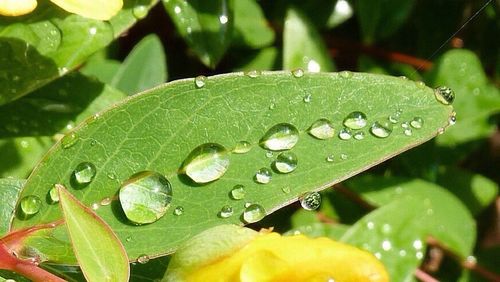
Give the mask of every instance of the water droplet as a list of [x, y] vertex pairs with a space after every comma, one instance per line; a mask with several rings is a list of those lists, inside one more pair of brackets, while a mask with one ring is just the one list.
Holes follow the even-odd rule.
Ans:
[[397, 114], [392, 114], [394, 115], [390, 115], [388, 118], [388, 119], [391, 123], [395, 124], [399, 122], [399, 115]]
[[440, 86], [442, 87], [437, 87], [434, 92], [436, 99], [441, 103], [445, 105], [449, 105], [453, 103], [455, 96], [455, 95], [452, 89], [448, 87], [444, 86]]
[[449, 125], [454, 125], [456, 122], [456, 116], [454, 115], [450, 117], [449, 121]]
[[274, 102], [270, 104], [269, 109], [272, 110], [276, 108], [276, 104]]
[[408, 80], [409, 79], [405, 76], [399, 76], [400, 79], [404, 80]]
[[340, 76], [343, 78], [347, 79], [352, 77], [353, 76], [352, 72], [348, 71], [342, 71], [341, 73], [340, 71]]
[[392, 249], [392, 245], [390, 241], [388, 240], [384, 240], [382, 243], [382, 249], [385, 251], [390, 251], [388, 250]]
[[353, 137], [355, 138], [353, 139], [360, 140], [364, 139], [365, 135], [365, 133], [361, 131], [357, 131], [359, 132], [354, 133]]
[[132, 241], [132, 237], [130, 236], [129, 235], [126, 239], [126, 242], [131, 242]]
[[98, 142], [94, 139], [93, 138], [90, 142], [91, 147], [92, 146], [95, 146], [97, 143]]
[[423, 119], [419, 117], [414, 117], [416, 118], [412, 118], [414, 119], [410, 121], [410, 125], [414, 128], [419, 129], [423, 126]]
[[59, 202], [59, 197], [58, 190], [57, 192], [58, 187], [66, 189], [65, 188], [62, 184], [54, 184], [54, 185], [49, 191], [49, 196], [51, 205]]
[[303, 98], [303, 102], [306, 103], [310, 103], [312, 100], [312, 95], [310, 94], [306, 94]]
[[252, 204], [250, 202], [246, 202], [244, 205], [245, 208], [247, 208]]
[[115, 173], [111, 172], [109, 173], [107, 173], [107, 177], [112, 180], [115, 180], [117, 177]]
[[235, 200], [241, 200], [245, 198], [246, 192], [244, 186], [240, 184], [237, 185], [236, 184], [230, 192], [231, 198]]
[[251, 145], [249, 142], [245, 141], [239, 141], [236, 145], [232, 151], [234, 153], [239, 154], [243, 154], [249, 152], [251, 149]]
[[39, 197], [31, 195], [30, 196], [26, 196], [20, 200], [20, 207], [23, 214], [28, 216], [31, 215], [38, 213], [41, 207], [42, 203]]
[[145, 255], [141, 255], [137, 258], [137, 262], [141, 264], [145, 264], [149, 262], [150, 259], [149, 256]]
[[173, 214], [177, 216], [183, 215], [184, 211], [184, 208], [181, 206], [177, 206], [174, 210]]
[[439, 136], [440, 135], [442, 134], [446, 131], [445, 130], [444, 128], [439, 128], [437, 132]]
[[392, 132], [392, 126], [390, 123], [386, 122], [378, 123], [380, 122], [374, 122], [371, 127], [370, 130], [371, 133], [375, 136], [379, 138], [385, 138], [389, 136]]
[[266, 184], [270, 182], [272, 178], [272, 172], [267, 168], [260, 168], [255, 175], [254, 180], [258, 183], [262, 184]]
[[110, 204], [111, 204], [112, 200], [110, 197], [106, 197], [104, 198], [100, 201], [100, 205], [102, 206], [106, 206]]
[[367, 124], [367, 118], [365, 114], [361, 112], [357, 111], [351, 113], [344, 119], [343, 123], [347, 128], [354, 129], [360, 129], [366, 126]]
[[403, 122], [401, 125], [402, 128], [409, 128], [410, 127], [409, 122]]
[[207, 78], [205, 76], [201, 75], [199, 76], [198, 76], [194, 79], [195, 85], [195, 87], [199, 89], [199, 88], [203, 88], [205, 86]]
[[67, 149], [71, 147], [77, 143], [79, 139], [76, 133], [72, 132], [64, 136], [61, 140], [61, 142], [63, 149]]
[[77, 185], [86, 185], [90, 183], [94, 178], [96, 174], [96, 168], [92, 163], [88, 162], [83, 162], [79, 164], [78, 164], [75, 169], [73, 173], [74, 180], [75, 180]]
[[382, 233], [387, 234], [391, 233], [392, 229], [391, 225], [389, 224], [383, 224], [382, 229]]
[[91, 209], [96, 210], [98, 210], [100, 206], [98, 203], [92, 203], [91, 205]]
[[345, 160], [348, 159], [348, 155], [344, 153], [340, 154], [340, 156], [341, 160]]
[[304, 74], [304, 70], [300, 68], [298, 68], [293, 70], [292, 71], [292, 75], [297, 78], [299, 78], [303, 76]]
[[319, 119], [314, 122], [310, 127], [308, 130], [309, 134], [319, 139], [326, 139], [334, 137], [335, 133], [335, 130], [332, 123], [327, 119], [322, 118], [324, 119]]
[[306, 210], [314, 210], [318, 209], [321, 203], [321, 195], [317, 192], [307, 192], [299, 198], [300, 203], [302, 207]]
[[245, 210], [243, 214], [243, 220], [247, 223], [254, 223], [259, 221], [265, 217], [266, 213], [265, 209], [260, 205], [258, 204], [250, 204]]
[[352, 136], [351, 132], [348, 128], [344, 128], [340, 130], [339, 135], [338, 135], [341, 140], [349, 140]]
[[285, 187], [281, 187], [283, 188], [281, 189], [283, 193], [288, 194], [292, 191], [291, 190], [290, 187], [286, 186]]
[[132, 12], [135, 18], [136, 17], [138, 19], [142, 19], [146, 17], [148, 12], [147, 6], [145, 5], [138, 5], [133, 8]]
[[366, 224], [366, 225], [369, 230], [373, 230], [375, 227], [375, 223], [371, 221], [368, 221]]
[[415, 256], [416, 256], [416, 258], [420, 260], [421, 258], [422, 260], [424, 256], [423, 252], [419, 251], [420, 252], [417, 252]]
[[197, 183], [207, 183], [221, 178], [227, 170], [230, 162], [227, 150], [221, 145], [214, 143], [205, 143], [195, 148], [187, 157], [182, 165], [181, 172], [187, 174], [191, 179]]
[[297, 157], [294, 153], [290, 152], [283, 152], [278, 155], [276, 160], [274, 163], [276, 170], [282, 173], [289, 173], [295, 170], [297, 166], [298, 161]]
[[286, 123], [281, 123], [272, 127], [266, 132], [262, 138], [259, 143], [263, 148], [268, 149], [274, 151], [288, 150], [294, 147], [298, 141], [299, 137], [298, 131], [296, 127], [290, 124]]
[[424, 82], [420, 81], [416, 81], [418, 82], [415, 82], [415, 84], [417, 87], [422, 89], [426, 87], [424, 86], [426, 86]]
[[334, 156], [335, 155], [331, 154], [329, 155], [324, 159], [328, 162], [334, 162], [335, 158], [334, 160]]
[[245, 75], [251, 78], [255, 78], [261, 75], [261, 71], [256, 70], [253, 70], [246, 72]]
[[219, 216], [222, 218], [227, 218], [232, 216], [233, 214], [233, 208], [231, 206], [227, 205], [226, 205], [222, 207], [219, 213]]
[[419, 239], [415, 240], [413, 243], [413, 247], [417, 250], [421, 250], [423, 247], [423, 242]]
[[399, 256], [404, 257], [405, 257], [407, 253], [406, 250], [400, 250], [399, 252]]
[[163, 216], [166, 212], [172, 199], [172, 188], [170, 182], [162, 175], [158, 173], [149, 171], [143, 171], [133, 175], [126, 181], [122, 185], [119, 191], [119, 198], [121, 206], [127, 218], [132, 222], [139, 224], [143, 224], [155, 222]]
[[404, 134], [404, 135], [408, 136], [412, 136], [412, 129], [410, 128], [405, 128], [403, 132]]

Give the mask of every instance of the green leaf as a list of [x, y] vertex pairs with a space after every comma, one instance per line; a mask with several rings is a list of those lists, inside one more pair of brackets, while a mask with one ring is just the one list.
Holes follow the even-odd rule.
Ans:
[[357, 0], [355, 3], [355, 9], [363, 38], [365, 42], [372, 43], [380, 39], [387, 38], [397, 31], [406, 21], [412, 10], [414, 5], [415, 0], [385, 0], [381, 1], [363, 0]]
[[[434, 137], [441, 128], [446, 128], [453, 109], [436, 101], [433, 90], [408, 80], [394, 77], [350, 72], [307, 74], [297, 78], [289, 72], [258, 72], [247, 75], [240, 73], [220, 75], [201, 80], [187, 79], [173, 82], [132, 97], [94, 119], [89, 119], [74, 130], [79, 140], [65, 150], [61, 144], [56, 145], [32, 174], [23, 190], [23, 195], [45, 196], [54, 183], [60, 183], [71, 189], [72, 193], [87, 206], [100, 202], [107, 197], [114, 199], [110, 205], [98, 206], [97, 212], [115, 231], [124, 244], [130, 257], [136, 258], [143, 254], [154, 256], [170, 253], [193, 234], [223, 223], [242, 223], [240, 216], [244, 209], [244, 202], [258, 203], [269, 213], [296, 200], [303, 193], [313, 190], [321, 190]], [[144, 170], [155, 171], [164, 175], [172, 186], [173, 194], [168, 212], [158, 221], [148, 225], [136, 226], [126, 219], [117, 197], [121, 184], [137, 173]], [[240, 141], [247, 141], [251, 150], [244, 154], [229, 154], [230, 167], [220, 180], [202, 185], [194, 183], [185, 175], [177, 172], [192, 150], [204, 143], [217, 143], [230, 150]], [[292, 151], [299, 159], [297, 169], [289, 174], [274, 173], [271, 182], [265, 185], [254, 182], [254, 175], [260, 168], [267, 167], [271, 169], [274, 158], [266, 158], [266, 151], [258, 145], [261, 138], [272, 126], [284, 122], [292, 124], [299, 130], [299, 141]], [[319, 141], [305, 131], [319, 118], [329, 118], [337, 132], [341, 129], [343, 119], [352, 111], [362, 111], [367, 115], [368, 123], [363, 140], [342, 140], [337, 137]], [[400, 121], [407, 121], [417, 117], [424, 118], [424, 127], [414, 130], [411, 136], [405, 136], [399, 124], [388, 138], [378, 138], [369, 133], [368, 127], [376, 121], [383, 122], [398, 109], [402, 110]], [[59, 210], [52, 205], [44, 204], [38, 214], [26, 220], [14, 219], [12, 226], [17, 228], [55, 220], [61, 217]], [[97, 172], [89, 185], [83, 188], [71, 181], [75, 167], [82, 162], [92, 162]], [[230, 191], [237, 183], [245, 186], [246, 196], [244, 201], [235, 201], [228, 197]], [[224, 205], [232, 205], [234, 216], [222, 219], [218, 215]], [[32, 244], [51, 259], [52, 250], [34, 239]], [[183, 215], [173, 215], [178, 205], [184, 209]], [[71, 257], [57, 256], [57, 262], [71, 261]], [[310, 95], [310, 102], [304, 102], [304, 95]], [[332, 162], [324, 160], [332, 154], [334, 158]], [[284, 187], [290, 187], [289, 193], [282, 192]]]
[[90, 58], [80, 70], [81, 73], [89, 77], [93, 77], [106, 84], [110, 85], [114, 77], [120, 68], [121, 64], [120, 61], [102, 58]]
[[158, 36], [153, 34], [147, 36], [139, 42], [129, 54], [119, 68], [111, 81], [111, 86], [129, 95], [134, 94], [153, 87], [165, 82], [167, 79], [167, 68], [165, 55], [162, 44]]
[[0, 238], [8, 232], [9, 228], [9, 222], [12, 218], [14, 214], [16, 204], [20, 194], [22, 186], [25, 184], [26, 180], [1, 178], [0, 181], [0, 198], [2, 201], [2, 205], [0, 205]]
[[41, 137], [16, 137], [0, 138], [0, 159], [3, 159], [0, 163], [0, 177], [7, 178], [7, 177], [20, 178], [27, 178], [29, 174], [42, 157], [54, 143], [51, 137], [39, 136]]
[[457, 255], [463, 258], [471, 255], [475, 242], [476, 235], [475, 223], [471, 215], [464, 205], [450, 193], [437, 185], [420, 180], [409, 180], [394, 178], [389, 179], [377, 176], [367, 176], [351, 179], [347, 184], [354, 192], [360, 193], [363, 199], [374, 205], [382, 206], [364, 217], [354, 224], [342, 237], [342, 241], [356, 245], [374, 253], [383, 261], [394, 281], [405, 281], [412, 278], [415, 270], [423, 259], [425, 252], [426, 240], [428, 236], [432, 236]]
[[0, 78], [0, 105], [20, 97], [42, 86], [73, 69], [83, 62], [90, 55], [109, 44], [111, 41], [136, 22], [133, 12], [136, 5], [148, 9], [157, 1], [150, 1], [145, 5], [145, 1], [125, 0], [124, 7], [117, 15], [108, 22], [89, 19], [76, 15], [68, 13], [47, 1], [40, 3], [35, 12], [25, 16], [17, 17], [0, 17]]
[[261, 48], [270, 45], [274, 40], [274, 32], [270, 27], [258, 3], [254, 0], [237, 0], [234, 4], [234, 33], [235, 31], [233, 42], [240, 45], [245, 45], [251, 48]]
[[198, 56], [202, 63], [209, 67], [214, 68], [220, 60], [230, 45], [234, 22], [233, 15], [233, 0], [215, 0], [211, 1], [197, 0], [190, 1], [176, 0], [163, 0], [163, 3], [168, 13], [172, 19], [179, 33]]
[[444, 146], [453, 146], [490, 136], [496, 129], [496, 123], [490, 122], [489, 118], [493, 115], [500, 112], [500, 93], [496, 87], [488, 82], [488, 79], [477, 56], [472, 51], [455, 49], [447, 52], [441, 57], [429, 75], [429, 80], [434, 85], [445, 85], [452, 88], [457, 94], [454, 104], [457, 114], [457, 123], [444, 135], [437, 138], [437, 144]]
[[58, 187], [59, 199], [59, 205], [62, 211], [65, 224], [71, 240], [73, 249], [83, 273], [88, 281], [128, 281], [129, 275], [129, 265], [127, 256], [124, 247], [108, 225], [87, 207], [80, 202], [63, 187]]
[[283, 68], [288, 69], [301, 68], [310, 72], [331, 71], [335, 69], [334, 65], [322, 40], [314, 26], [310, 23], [306, 17], [297, 10], [291, 7], [287, 12], [283, 34]]

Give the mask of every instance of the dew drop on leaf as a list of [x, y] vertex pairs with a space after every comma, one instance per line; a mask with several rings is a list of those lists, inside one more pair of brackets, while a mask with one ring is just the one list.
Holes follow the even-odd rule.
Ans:
[[353, 75], [353, 73], [349, 71], [342, 71], [341, 73], [340, 71], [340, 76], [343, 78], [347, 79], [352, 77]]
[[190, 177], [195, 183], [207, 183], [221, 178], [228, 169], [230, 162], [228, 152], [224, 146], [214, 143], [205, 143], [195, 148], [186, 158], [182, 166], [181, 171]]
[[61, 142], [63, 149], [67, 149], [71, 147], [77, 143], [79, 139], [76, 133], [72, 132], [73, 133], [69, 133], [62, 138]]
[[310, 94], [306, 94], [303, 98], [303, 102], [306, 103], [310, 103], [312, 100], [312, 95]]
[[261, 139], [259, 143], [263, 148], [268, 149], [274, 151], [288, 150], [294, 147], [298, 141], [299, 137], [298, 131], [296, 127], [290, 124], [286, 123], [282, 123], [275, 125], [268, 130]]
[[285, 173], [289, 173], [295, 170], [297, 166], [298, 161], [297, 157], [294, 153], [290, 152], [281, 152], [277, 157], [276, 161], [274, 162], [274, 166], [278, 172]]
[[365, 114], [361, 112], [357, 111], [351, 113], [346, 116], [343, 122], [344, 126], [351, 129], [360, 129], [366, 126], [367, 124], [367, 118]]
[[137, 258], [137, 262], [141, 264], [145, 264], [149, 262], [150, 259], [149, 256], [145, 255], [141, 255]]
[[148, 12], [147, 6], [143, 5], [138, 5], [133, 8], [132, 12], [135, 18], [140, 19], [142, 19], [146, 17]]
[[256, 173], [254, 177], [254, 180], [258, 183], [262, 184], [266, 184], [270, 182], [272, 178], [272, 172], [267, 168], [260, 168]]
[[328, 139], [334, 137], [335, 134], [335, 130], [332, 123], [327, 119], [322, 118], [317, 120], [312, 124], [308, 130], [309, 134], [318, 139]]
[[232, 216], [233, 214], [233, 208], [231, 206], [227, 205], [226, 205], [222, 207], [219, 213], [219, 216], [222, 218], [227, 218]]
[[144, 171], [135, 174], [123, 183], [119, 191], [119, 198], [121, 206], [127, 218], [132, 222], [136, 224], [145, 224], [154, 222], [161, 218], [166, 212], [172, 199], [172, 188], [170, 182], [162, 175], [156, 172], [148, 171]]
[[57, 188], [61, 186], [62, 188], [66, 189], [63, 185], [59, 184], [55, 184], [49, 191], [49, 195], [50, 203], [53, 204], [58, 203], [59, 201], [59, 196]]
[[339, 131], [339, 135], [338, 135], [341, 140], [349, 140], [352, 136], [352, 135], [351, 131], [347, 128], [343, 128]]
[[246, 72], [245, 75], [251, 78], [255, 78], [261, 75], [261, 71], [256, 70], [253, 70]]
[[199, 76], [198, 76], [194, 79], [195, 87], [199, 89], [199, 88], [203, 88], [205, 86], [206, 82], [206, 77], [202, 75], [201, 75]]
[[419, 129], [423, 126], [423, 119], [419, 117], [414, 117], [416, 118], [412, 118], [414, 119], [410, 121], [410, 125], [414, 128]]
[[238, 184], [234, 186], [230, 192], [230, 195], [232, 199], [237, 200], [241, 200], [245, 198], [246, 193], [244, 185]]
[[329, 155], [324, 159], [328, 162], [334, 162], [334, 156], [335, 155], [331, 154]]
[[243, 215], [243, 220], [247, 223], [254, 223], [259, 221], [265, 217], [266, 213], [265, 209], [260, 205], [258, 204], [251, 204], [245, 208]]
[[392, 126], [390, 123], [386, 122], [374, 122], [371, 127], [370, 130], [371, 133], [375, 136], [379, 138], [385, 138], [389, 136], [392, 132]]
[[234, 153], [239, 154], [243, 154], [249, 152], [251, 149], [251, 145], [249, 142], [245, 141], [239, 141], [236, 145], [232, 151]]
[[455, 96], [454, 92], [451, 88], [444, 86], [440, 86], [442, 87], [437, 87], [434, 92], [436, 99], [441, 103], [445, 105], [449, 105], [453, 103]]
[[314, 210], [318, 209], [321, 203], [321, 195], [317, 192], [308, 192], [304, 194], [299, 198], [299, 199], [301, 206], [306, 210]]
[[365, 133], [361, 131], [357, 131], [359, 132], [354, 133], [353, 137], [355, 138], [353, 139], [360, 140], [364, 139], [365, 135]]
[[89, 184], [93, 180], [95, 176], [97, 171], [95, 165], [89, 162], [81, 162], [83, 163], [78, 164], [75, 169], [73, 173], [74, 180], [76, 181], [76, 184], [80, 185], [84, 185]]
[[303, 76], [304, 74], [304, 70], [300, 68], [298, 68], [293, 70], [292, 71], [292, 75], [297, 78], [299, 78]]
[[404, 134], [404, 135], [408, 136], [412, 136], [412, 129], [410, 128], [405, 128], [403, 132]]
[[26, 196], [21, 199], [20, 204], [21, 212], [25, 215], [29, 216], [38, 213], [41, 207], [42, 203], [39, 197], [32, 195], [28, 196]]
[[104, 198], [100, 201], [100, 205], [102, 206], [106, 206], [110, 204], [111, 204], [112, 200], [110, 197], [106, 197]]
[[177, 216], [179, 216], [183, 215], [184, 211], [184, 207], [180, 206], [177, 206], [174, 210], [173, 214]]
[[291, 190], [290, 187], [286, 186], [283, 186], [285, 187], [281, 187], [283, 188], [281, 189], [283, 193], [288, 194], [292, 191]]

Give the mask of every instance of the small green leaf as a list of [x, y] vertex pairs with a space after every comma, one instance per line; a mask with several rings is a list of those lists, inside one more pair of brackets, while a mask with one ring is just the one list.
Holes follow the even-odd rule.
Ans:
[[87, 281], [128, 281], [129, 275], [129, 262], [124, 247], [108, 225], [87, 207], [82, 204], [63, 187], [59, 186], [58, 189], [60, 205], [73, 248], [75, 254]]
[[220, 60], [230, 45], [234, 22], [233, 15], [233, 0], [215, 0], [211, 1], [199, 0], [188, 1], [180, 0], [162, 0], [165, 8], [176, 26], [178, 32], [185, 40], [190, 47], [195, 51], [202, 63], [209, 67], [214, 68]]
[[165, 55], [162, 44], [158, 36], [153, 34], [147, 36], [139, 42], [129, 54], [119, 68], [113, 78], [110, 85], [123, 92], [129, 95], [134, 94], [153, 87], [165, 82], [167, 79], [167, 68]]
[[309, 21], [298, 9], [290, 8], [287, 12], [284, 28], [283, 37], [283, 68], [288, 69], [301, 68], [310, 72], [331, 71], [335, 69], [334, 65], [322, 40], [314, 26]]
[[22, 186], [25, 184], [25, 180], [16, 179], [12, 179], [0, 178], [0, 198], [2, 202], [0, 206], [0, 237], [6, 234], [9, 230], [9, 225], [8, 223], [11, 219], [13, 217], [17, 201], [18, 201]]
[[261, 48], [270, 45], [274, 40], [274, 32], [270, 27], [258, 3], [254, 0], [237, 0], [234, 4], [234, 12], [235, 16], [234, 25], [234, 31], [235, 33], [233, 42], [238, 45], [245, 45], [251, 48]]

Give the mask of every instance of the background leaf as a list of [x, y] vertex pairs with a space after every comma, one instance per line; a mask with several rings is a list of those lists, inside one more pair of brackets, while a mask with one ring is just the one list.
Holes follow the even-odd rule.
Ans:
[[0, 181], [0, 199], [2, 199], [2, 205], [0, 205], [0, 238], [8, 232], [9, 228], [9, 222], [13, 215], [15, 210], [16, 203], [22, 187], [26, 181], [18, 179], [10, 179], [2, 178]]
[[251, 48], [259, 48], [267, 46], [273, 43], [275, 35], [273, 31], [267, 22], [262, 10], [259, 5], [255, 0], [239, 0], [234, 3], [234, 33], [233, 43], [237, 45], [245, 45]]

